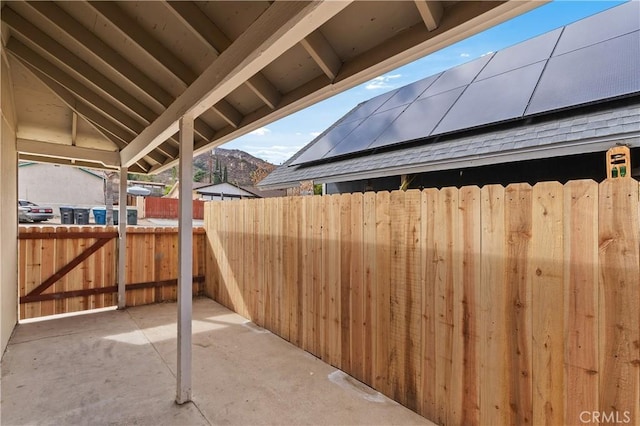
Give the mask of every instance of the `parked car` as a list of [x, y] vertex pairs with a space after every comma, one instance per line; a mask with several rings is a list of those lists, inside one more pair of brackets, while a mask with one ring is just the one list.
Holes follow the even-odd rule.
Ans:
[[20, 199], [18, 202], [18, 206], [19, 222], [40, 222], [48, 220], [53, 218], [53, 209], [50, 207], [45, 207], [39, 206], [32, 202], [26, 200]]

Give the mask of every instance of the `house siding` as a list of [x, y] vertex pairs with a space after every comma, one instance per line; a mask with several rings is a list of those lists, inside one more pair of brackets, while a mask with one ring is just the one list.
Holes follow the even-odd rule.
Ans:
[[53, 206], [55, 215], [59, 214], [59, 207], [68, 205], [88, 208], [98, 205], [104, 205], [104, 180], [91, 172], [78, 168], [48, 164], [25, 164], [18, 167], [18, 198], [29, 200], [37, 204]]

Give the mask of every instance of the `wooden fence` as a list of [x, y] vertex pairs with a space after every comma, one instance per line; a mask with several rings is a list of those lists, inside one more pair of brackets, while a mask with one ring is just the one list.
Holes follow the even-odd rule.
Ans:
[[[117, 227], [94, 226], [51, 226], [47, 227], [21, 226], [19, 234], [19, 287], [21, 319], [113, 306], [117, 304]], [[178, 256], [178, 239], [177, 228], [161, 227], [127, 227], [126, 304], [132, 306], [177, 300], [176, 292]], [[204, 269], [205, 237], [203, 228], [195, 228], [194, 233], [193, 261], [194, 281], [193, 294], [201, 294], [204, 284]]]
[[207, 295], [439, 424], [581, 424], [603, 420], [640, 424], [640, 288], [639, 184], [627, 178], [596, 183], [591, 181], [496, 186], [452, 188], [371, 193], [206, 203], [205, 220], [207, 236]]
[[[149, 197], [144, 197], [144, 213], [146, 218], [159, 218], [176, 219], [178, 218], [179, 200], [171, 198]], [[203, 219], [204, 213], [204, 202], [200, 200], [193, 200], [193, 219]]]

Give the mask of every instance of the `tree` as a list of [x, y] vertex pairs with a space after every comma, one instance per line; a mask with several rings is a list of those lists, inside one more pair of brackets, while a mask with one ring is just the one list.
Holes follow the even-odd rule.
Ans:
[[203, 182], [207, 175], [207, 173], [206, 171], [199, 168], [196, 168], [194, 174], [194, 178], [193, 178], [195, 182]]
[[267, 164], [260, 166], [255, 170], [251, 172], [250, 177], [252, 182], [254, 186], [256, 185], [273, 171], [277, 167], [270, 164]]

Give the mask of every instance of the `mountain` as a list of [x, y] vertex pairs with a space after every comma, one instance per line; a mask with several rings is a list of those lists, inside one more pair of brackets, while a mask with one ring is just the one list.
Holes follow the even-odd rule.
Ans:
[[[213, 150], [195, 157], [193, 161], [194, 169], [194, 181], [201, 182], [214, 182], [216, 174], [223, 181], [226, 167], [226, 180], [230, 183], [242, 186], [252, 186], [276, 168], [277, 166], [261, 159], [255, 157], [243, 151], [235, 149], [231, 150], [219, 148]], [[155, 176], [153, 180], [170, 184], [175, 181], [176, 173], [174, 170], [168, 170]]]

